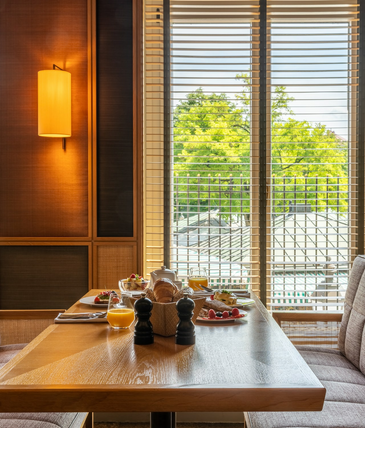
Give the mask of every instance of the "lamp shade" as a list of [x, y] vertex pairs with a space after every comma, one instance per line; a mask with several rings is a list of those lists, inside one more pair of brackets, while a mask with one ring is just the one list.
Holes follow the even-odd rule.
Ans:
[[71, 74], [63, 70], [44, 70], [38, 72], [38, 135], [48, 137], [60, 137], [65, 138], [71, 136]]

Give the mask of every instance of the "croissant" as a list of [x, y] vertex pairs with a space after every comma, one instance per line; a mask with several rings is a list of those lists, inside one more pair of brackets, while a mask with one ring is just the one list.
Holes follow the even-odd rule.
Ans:
[[156, 301], [160, 303], [167, 303], [172, 302], [174, 295], [177, 291], [177, 287], [176, 286], [171, 280], [164, 278], [160, 278], [162, 279], [157, 280], [154, 285], [153, 291]]

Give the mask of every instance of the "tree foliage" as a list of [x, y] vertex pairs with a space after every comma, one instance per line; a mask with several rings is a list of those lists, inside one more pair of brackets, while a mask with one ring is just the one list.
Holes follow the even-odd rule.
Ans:
[[[251, 158], [252, 150], [258, 146], [258, 137], [253, 131], [251, 125], [252, 109], [250, 80], [247, 74], [238, 74], [235, 79], [242, 84], [242, 92], [231, 99], [224, 93], [207, 94], [200, 88], [189, 94], [175, 107], [173, 119], [174, 149], [174, 168], [178, 209], [178, 214], [207, 209], [218, 208], [225, 218], [234, 221], [240, 213], [248, 214], [250, 209], [250, 186], [258, 181], [256, 172], [252, 175], [250, 165], [258, 162]], [[306, 201], [324, 210], [328, 206], [344, 210], [347, 206], [347, 144], [324, 125], [296, 120], [288, 104], [294, 99], [287, 94], [284, 86], [275, 87], [271, 104], [271, 116], [272, 120], [271, 133], [272, 177], [275, 193], [274, 213], [288, 211], [290, 201], [302, 202]]]

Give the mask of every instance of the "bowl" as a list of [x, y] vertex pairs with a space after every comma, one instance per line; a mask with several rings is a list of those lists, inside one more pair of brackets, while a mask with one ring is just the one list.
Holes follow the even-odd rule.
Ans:
[[149, 281], [150, 280], [136, 281], [127, 281], [127, 279], [122, 279], [124, 280], [120, 280], [119, 285], [120, 289], [126, 291], [142, 291], [146, 289], [148, 285]]

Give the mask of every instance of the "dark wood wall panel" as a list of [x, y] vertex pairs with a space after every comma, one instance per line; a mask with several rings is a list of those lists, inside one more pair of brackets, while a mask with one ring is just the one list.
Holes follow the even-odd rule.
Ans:
[[[83, 237], [88, 235], [88, 179], [87, 46], [87, 0], [64, 0], [60, 2], [44, 0], [0, 1], [0, 97], [1, 101], [0, 116], [0, 237]], [[37, 76], [39, 70], [52, 69], [53, 63], [71, 72], [72, 79], [72, 137], [68, 139], [66, 152], [62, 150], [61, 139], [38, 137], [37, 109]]]
[[132, 61], [132, 0], [109, 0], [97, 2], [97, 173], [97, 227], [99, 237], [133, 237], [133, 96]]
[[0, 309], [44, 309], [68, 308], [88, 291], [88, 246], [2, 246], [0, 250]]

